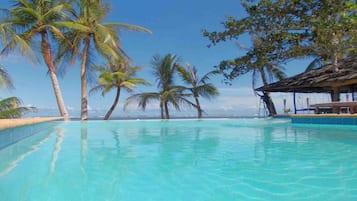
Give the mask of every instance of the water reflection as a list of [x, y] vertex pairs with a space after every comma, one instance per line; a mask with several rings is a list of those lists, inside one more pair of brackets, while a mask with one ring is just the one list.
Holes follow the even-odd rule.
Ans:
[[39, 150], [41, 145], [48, 141], [55, 132], [55, 131], [51, 129], [47, 132], [42, 132], [35, 135], [29, 138], [24, 139], [21, 141], [11, 146], [1, 150], [0, 155], [0, 157], [2, 161], [0, 167], [0, 177], [6, 175], [12, 171], [21, 161], [35, 152]]
[[[3, 189], [31, 189], [24, 192], [24, 197], [36, 195], [45, 200], [60, 198], [64, 200], [143, 200], [147, 199], [162, 200], [172, 195], [187, 196], [187, 192], [206, 194], [202, 197], [196, 194], [196, 200], [207, 200], [219, 191], [221, 195], [233, 195], [221, 200], [232, 200], [236, 195], [231, 192], [243, 192], [245, 187], [250, 192], [269, 192], [274, 186], [281, 195], [289, 191], [285, 189], [292, 184], [294, 190], [304, 185], [289, 182], [300, 181], [304, 173], [308, 176], [316, 176], [319, 172], [321, 167], [326, 167], [325, 174], [336, 174], [348, 170], [348, 166], [344, 165], [344, 161], [353, 160], [356, 149], [357, 136], [352, 131], [344, 130], [335, 131], [329, 128], [321, 129], [293, 126], [289, 124], [281, 125], [274, 125], [266, 124], [258, 126], [250, 125], [241, 125], [230, 122], [228, 127], [214, 122], [209, 124], [202, 122], [177, 123], [165, 122], [133, 124], [102, 122], [91, 122], [73, 123], [67, 127], [63, 127], [52, 130], [50, 134], [31, 137], [31, 146], [26, 146], [26, 150], [20, 152], [15, 149], [6, 152], [8, 153], [17, 151], [19, 155], [12, 155], [14, 164], [18, 164], [21, 160], [36, 151], [41, 146], [42, 151], [36, 157], [46, 159], [42, 161], [32, 161], [28, 160], [18, 168], [17, 175], [11, 174], [11, 182], [5, 177], [1, 179], [2, 184], [11, 184]], [[51, 178], [43, 182], [41, 176], [49, 173]], [[6, 165], [6, 171], [0, 170], [0, 176], [11, 172]], [[45, 146], [41, 145], [52, 136], [53, 141]], [[29, 167], [37, 169], [28, 175]], [[337, 153], [346, 153], [338, 157], [332, 156]], [[1, 150], [0, 155], [1, 160], [5, 154]], [[351, 150], [351, 154], [345, 152], [346, 148]], [[345, 175], [353, 175], [352, 172]]]
[[87, 157], [87, 149], [88, 145], [87, 138], [88, 132], [87, 123], [85, 122], [81, 122], [80, 134], [81, 139], [80, 140], [80, 168], [83, 175], [86, 181], [87, 179], [87, 175], [85, 165], [86, 167]]
[[[266, 127], [260, 128], [260, 139], [257, 140], [255, 144], [255, 160], [268, 164], [269, 163], [276, 160], [287, 161], [296, 161], [318, 163], [319, 160], [315, 160], [318, 158], [325, 161], [328, 157], [332, 158], [337, 153], [344, 152], [345, 146], [355, 146], [357, 143], [357, 135], [355, 135], [355, 131], [346, 129], [340, 129], [329, 127], [313, 128], [298, 126], [289, 126], [281, 127], [277, 126], [273, 127]], [[336, 144], [340, 144], [340, 146], [336, 146]]]
[[56, 163], [58, 159], [59, 154], [61, 150], [61, 145], [63, 141], [64, 137], [64, 132], [63, 128], [60, 127], [56, 128], [56, 130], [57, 135], [56, 136], [56, 143], [55, 143], [50, 164], [49, 175], [50, 177], [53, 174], [56, 168]]

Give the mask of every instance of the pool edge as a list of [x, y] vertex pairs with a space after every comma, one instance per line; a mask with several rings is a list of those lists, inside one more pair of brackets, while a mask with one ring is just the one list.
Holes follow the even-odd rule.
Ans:
[[352, 125], [356, 126], [357, 124], [357, 115], [355, 114], [291, 114], [290, 117], [292, 121], [293, 124], [323, 124], [342, 125]]

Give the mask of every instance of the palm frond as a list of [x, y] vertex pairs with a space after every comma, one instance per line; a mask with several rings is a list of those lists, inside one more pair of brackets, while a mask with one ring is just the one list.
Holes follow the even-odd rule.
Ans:
[[322, 60], [322, 58], [315, 58], [307, 67], [305, 71], [306, 72], [311, 71], [309, 70], [317, 69], [323, 66], [324, 64]]
[[[90, 89], [89, 94], [89, 95], [93, 95], [95, 93], [99, 93], [97, 92], [103, 91], [104, 87], [104, 85], [98, 85]], [[102, 95], [104, 95], [103, 93]]]
[[27, 15], [39, 21], [43, 21], [44, 18], [43, 17], [39, 12], [35, 10], [30, 7], [17, 7], [16, 11], [18, 16], [19, 13], [17, 12], [21, 12], [22, 15], [26, 14]]
[[22, 102], [19, 98], [15, 97], [11, 97], [4, 99], [0, 100], [0, 118], [18, 118], [28, 112], [35, 112], [38, 110], [34, 107], [27, 107], [21, 106]]
[[130, 103], [134, 102], [134, 101], [138, 103], [138, 107], [145, 111], [147, 105], [152, 101], [159, 101], [160, 99], [160, 94], [155, 92], [147, 92], [149, 93], [144, 93], [136, 94], [129, 96], [126, 100], [124, 105], [124, 109], [126, 109], [129, 105]]
[[23, 37], [23, 35], [20, 35], [14, 34], [10, 36], [12, 37], [7, 44], [5, 44], [0, 54], [5, 55], [19, 47], [20, 51], [22, 55], [27, 55], [34, 64], [37, 60], [36, 59], [36, 55], [32, 48], [29, 40]]
[[209, 81], [211, 76], [217, 75], [222, 73], [221, 72], [220, 70], [214, 70], [212, 71], [211, 71], [202, 76], [200, 80], [199, 79], [198, 84], [204, 84], [208, 82], [206, 81]]
[[3, 66], [0, 65], [0, 88], [4, 88], [13, 89], [14, 87], [12, 83], [11, 77], [10, 76], [7, 72], [3, 67]]
[[189, 84], [193, 83], [193, 82], [190, 72], [189, 72], [183, 67], [182, 66], [178, 66], [177, 69], [178, 74], [179, 74], [182, 79], [186, 84]]
[[91, 31], [91, 29], [89, 27], [75, 21], [60, 21], [58, 22], [54, 22], [52, 23], [54, 26], [61, 27], [73, 30], [82, 32], [83, 33], [87, 33]]
[[199, 86], [195, 89], [197, 93], [198, 94], [203, 97], [209, 99], [213, 98], [219, 95], [219, 93], [217, 89], [213, 84], [209, 83], [202, 85]]
[[152, 34], [152, 31], [144, 27], [135, 25], [128, 24], [122, 23], [103, 23], [103, 25], [111, 28], [116, 29], [132, 31], [144, 32]]
[[258, 69], [253, 69], [252, 72], [252, 85], [253, 91], [256, 87], [256, 84], [259, 79], [258, 77], [259, 73], [258, 74]]

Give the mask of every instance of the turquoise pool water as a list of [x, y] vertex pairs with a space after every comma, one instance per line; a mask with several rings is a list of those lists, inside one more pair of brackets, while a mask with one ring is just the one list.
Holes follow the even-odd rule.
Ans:
[[123, 121], [60, 122], [18, 142], [0, 150], [0, 201], [145, 201], [149, 200], [158, 201], [164, 200], [173, 201], [202, 201], [279, 200], [310, 200], [317, 201], [336, 200], [340, 201], [357, 200], [357, 127], [349, 126], [293, 125], [287, 120], [245, 119], [223, 119], [219, 120]]

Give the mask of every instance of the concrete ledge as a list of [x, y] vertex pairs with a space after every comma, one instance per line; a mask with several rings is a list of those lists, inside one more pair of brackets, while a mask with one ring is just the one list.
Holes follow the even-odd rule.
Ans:
[[357, 125], [357, 115], [355, 114], [297, 114], [295, 115], [290, 115], [291, 117], [292, 123], [296, 123], [313, 124], [328, 124], [347, 125]]
[[46, 122], [59, 120], [63, 120], [63, 117], [52, 117], [42, 118], [38, 117], [40, 118], [32, 118], [14, 119], [0, 119], [0, 130], [22, 126], [29, 125]]
[[290, 117], [307, 117], [312, 118], [329, 117], [347, 117], [356, 118], [357, 116], [357, 114], [291, 114]]

